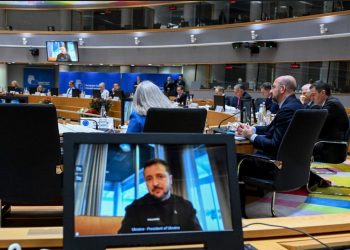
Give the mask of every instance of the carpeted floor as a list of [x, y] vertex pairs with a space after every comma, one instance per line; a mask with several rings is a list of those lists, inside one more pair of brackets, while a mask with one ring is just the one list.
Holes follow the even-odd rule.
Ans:
[[[313, 163], [311, 167], [318, 168], [329, 168], [336, 173], [330, 174], [320, 174], [321, 177], [329, 181], [332, 186], [315, 189], [316, 192], [321, 192], [324, 194], [309, 194], [304, 187], [294, 192], [278, 193], [276, 199], [276, 212], [278, 216], [299, 216], [304, 215], [327, 214], [335, 213], [350, 212], [350, 161], [348, 160], [342, 164]], [[271, 192], [264, 197], [256, 200], [246, 205], [246, 213], [249, 218], [271, 217], [270, 210]]]

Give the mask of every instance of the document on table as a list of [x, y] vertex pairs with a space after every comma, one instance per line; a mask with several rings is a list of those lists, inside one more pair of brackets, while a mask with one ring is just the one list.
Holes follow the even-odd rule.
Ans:
[[103, 131], [100, 131], [86, 126], [70, 124], [58, 124], [59, 134], [63, 134], [68, 132], [75, 133], [81, 132], [86, 133], [103, 133]]

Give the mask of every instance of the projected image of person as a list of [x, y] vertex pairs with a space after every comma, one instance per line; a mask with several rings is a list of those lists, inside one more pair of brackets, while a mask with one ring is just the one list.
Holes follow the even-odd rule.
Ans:
[[60, 52], [57, 56], [56, 61], [61, 62], [71, 62], [71, 58], [67, 51], [66, 47], [65, 46], [61, 46], [60, 48]]
[[118, 233], [143, 233], [165, 231], [198, 231], [202, 230], [200, 225], [196, 216], [196, 211], [193, 207], [192, 203], [179, 196], [172, 194], [171, 190], [172, 182], [172, 178], [167, 161], [155, 158], [146, 162], [143, 173], [148, 191], [148, 193], [139, 199], [135, 200], [132, 204], [126, 207], [126, 212], [121, 228]]

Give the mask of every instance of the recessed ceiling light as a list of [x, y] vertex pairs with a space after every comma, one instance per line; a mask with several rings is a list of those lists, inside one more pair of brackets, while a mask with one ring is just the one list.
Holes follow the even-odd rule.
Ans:
[[105, 64], [101, 63], [98, 65], [102, 66]]
[[152, 64], [148, 64], [148, 66], [152, 66]]
[[92, 64], [89, 64], [89, 66], [92, 66]]
[[136, 65], [132, 64], [129, 66], [133, 67]]

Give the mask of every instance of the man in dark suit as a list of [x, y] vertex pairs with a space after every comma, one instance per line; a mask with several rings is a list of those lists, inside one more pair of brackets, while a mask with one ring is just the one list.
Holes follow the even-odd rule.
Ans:
[[176, 83], [176, 86], [181, 86], [185, 87], [186, 84], [184, 80], [183, 81], [183, 76], [181, 75], [179, 75], [178, 78], [175, 83]]
[[234, 89], [234, 95], [232, 106], [238, 108], [238, 109], [240, 108], [240, 104], [242, 99], [249, 99], [253, 98], [245, 91], [245, 88], [243, 84], [239, 83], [235, 85], [233, 91]]
[[177, 86], [177, 96], [175, 101], [181, 105], [186, 105], [187, 96], [185, 92], [184, 91], [184, 87], [182, 85], [178, 85], [180, 86]]
[[238, 127], [237, 132], [251, 141], [256, 149], [260, 150], [262, 154], [272, 158], [275, 158], [280, 144], [287, 129], [296, 110], [304, 108], [299, 100], [295, 97], [295, 90], [297, 85], [294, 77], [287, 75], [278, 77], [273, 83], [271, 91], [273, 100], [279, 104], [279, 110], [271, 124], [267, 126], [255, 127], [255, 128], [248, 125], [242, 124]]
[[230, 106], [235, 106], [233, 105], [234, 101], [234, 97], [233, 96], [229, 96], [224, 93], [224, 88], [221, 86], [216, 86], [214, 92], [215, 90], [214, 95], [225, 96], [225, 105]]
[[[271, 87], [271, 83], [267, 82], [264, 82], [260, 87], [261, 93], [262, 95], [265, 99], [265, 104], [266, 110], [269, 110], [272, 114], [276, 114], [277, 110], [278, 112], [279, 107], [277, 103], [273, 102], [272, 98]], [[258, 108], [257, 106], [257, 110], [258, 112]]]
[[110, 95], [112, 98], [117, 97], [120, 99], [124, 99], [125, 97], [124, 91], [123, 91], [118, 83], [114, 83], [113, 86], [113, 87], [110, 92]]
[[[320, 108], [328, 110], [328, 115], [319, 136], [319, 140], [334, 141], [344, 141], [345, 139], [346, 133], [349, 127], [349, 122], [347, 114], [345, 109], [341, 102], [336, 98], [331, 95], [331, 88], [327, 83], [319, 82], [312, 86], [311, 91], [315, 105], [318, 105]], [[331, 144], [320, 143], [315, 146], [313, 154], [315, 158], [315, 160], [319, 161], [332, 162], [332, 157], [337, 158], [338, 152], [337, 148]]]
[[[300, 101], [295, 95], [295, 91], [297, 86], [295, 78], [289, 75], [278, 77], [273, 83], [271, 91], [273, 100], [280, 106], [273, 121], [267, 126], [256, 127], [256, 128], [241, 123], [237, 129], [237, 133], [249, 139], [258, 151], [256, 154], [270, 159], [276, 159], [276, 157], [280, 144], [296, 110], [304, 108]], [[237, 159], [240, 163], [239, 178], [241, 180], [246, 176], [255, 178], [272, 179], [278, 170], [278, 168], [263, 161], [259, 161], [254, 158], [246, 158], [244, 161], [240, 162], [245, 156], [243, 155], [237, 154]], [[243, 216], [246, 217], [244, 213], [244, 204], [245, 190], [244, 186], [241, 186], [240, 191], [240, 195], [242, 198], [242, 206]]]
[[176, 96], [176, 85], [171, 76], [168, 76], [166, 81], [163, 86], [165, 95], [170, 96]]
[[311, 91], [315, 105], [318, 105], [320, 108], [328, 110], [328, 115], [323, 127], [320, 133], [319, 139], [324, 140], [344, 140], [346, 132], [349, 126], [349, 123], [345, 108], [339, 100], [331, 95], [331, 91], [330, 86], [326, 83], [319, 82], [312, 86]]

